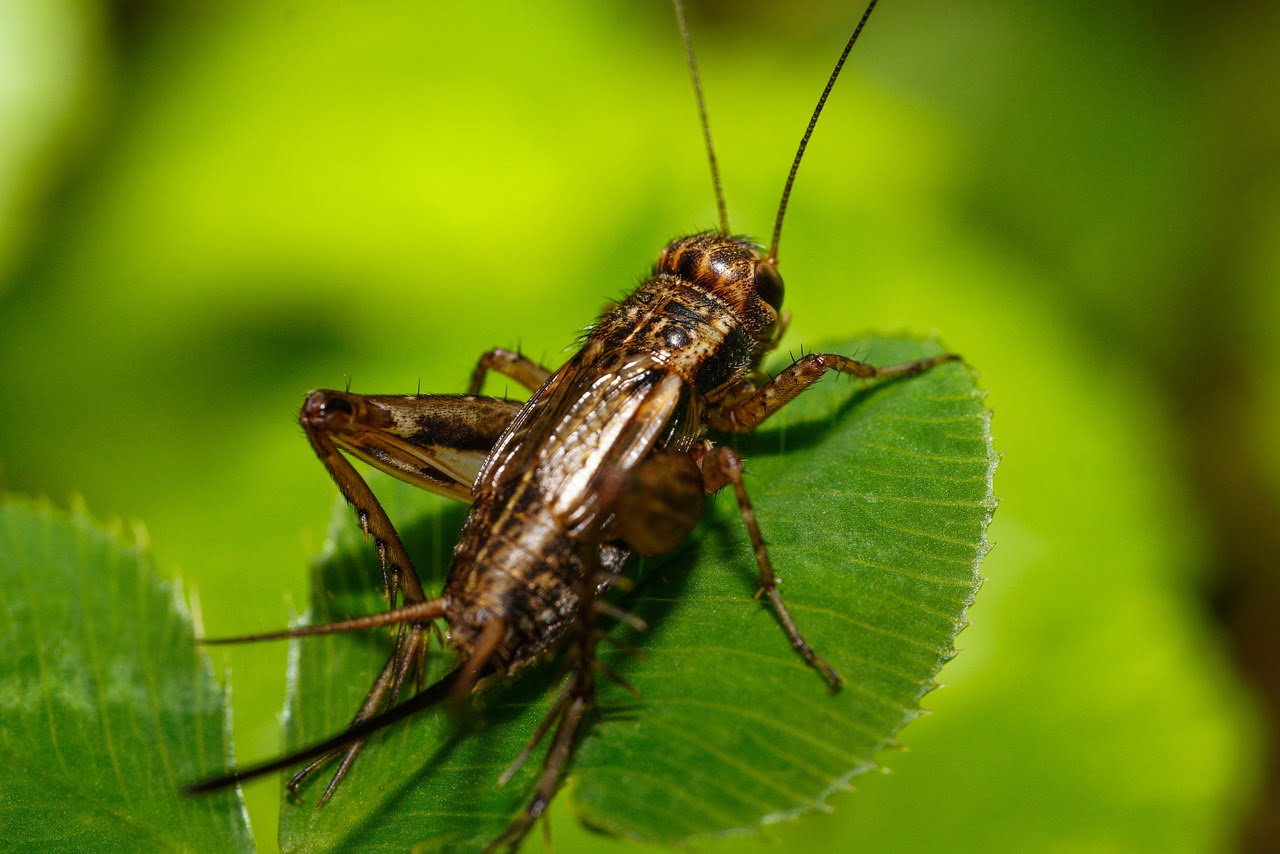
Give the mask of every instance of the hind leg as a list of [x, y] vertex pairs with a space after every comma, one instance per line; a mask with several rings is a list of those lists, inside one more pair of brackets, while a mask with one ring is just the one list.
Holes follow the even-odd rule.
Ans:
[[364, 534], [373, 537], [382, 568], [384, 589], [391, 607], [395, 606], [397, 593], [402, 591], [406, 605], [427, 599], [410, 557], [395, 528], [365, 480], [343, 454], [350, 454], [401, 480], [459, 501], [470, 502], [473, 482], [489, 451], [518, 411], [519, 405], [508, 401], [453, 395], [361, 395], [322, 389], [308, 394], [298, 419], [318, 457], [356, 514]]
[[[424, 659], [427, 644], [426, 625], [417, 623], [399, 636], [396, 648], [374, 682], [348, 728], [355, 727], [372, 719], [385, 709], [394, 705], [409, 673], [418, 671], [418, 663]], [[285, 785], [294, 796], [310, 777], [331, 761], [341, 756], [341, 760], [318, 803], [321, 806], [328, 802], [354, 763], [366, 741], [359, 740], [318, 758], [293, 775]]]
[[[359, 395], [334, 391], [315, 391], [308, 396], [299, 419], [318, 457], [355, 511], [363, 532], [373, 537], [381, 565], [385, 594], [392, 609], [401, 593], [407, 606], [427, 604], [426, 596], [411, 559], [396, 530], [365, 480], [346, 458], [343, 452], [367, 461], [395, 477], [457, 500], [469, 501], [472, 483], [486, 454], [519, 408], [508, 401], [447, 395]], [[348, 728], [363, 724], [394, 705], [410, 672], [420, 682], [425, 663], [429, 622], [402, 623], [394, 651], [374, 682]], [[295, 794], [314, 773], [339, 756], [341, 760], [319, 803], [327, 802], [352, 766], [365, 742], [360, 739], [316, 759], [289, 780], [288, 789]]]

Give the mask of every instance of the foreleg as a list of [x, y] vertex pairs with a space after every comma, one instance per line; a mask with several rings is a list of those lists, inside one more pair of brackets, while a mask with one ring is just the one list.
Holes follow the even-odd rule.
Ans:
[[937, 365], [960, 359], [957, 354], [947, 353], [893, 366], [878, 367], [836, 354], [822, 354], [812, 353], [802, 357], [762, 386], [746, 396], [709, 409], [707, 413], [707, 423], [714, 429], [729, 432], [750, 432], [823, 376], [827, 371], [832, 370], [865, 379], [884, 379], [917, 375]]

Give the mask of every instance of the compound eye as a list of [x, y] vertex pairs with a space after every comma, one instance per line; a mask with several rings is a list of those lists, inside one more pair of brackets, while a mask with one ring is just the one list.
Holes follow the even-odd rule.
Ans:
[[779, 312], [783, 300], [784, 288], [781, 278], [774, 266], [766, 262], [760, 262], [755, 268], [754, 283], [758, 296], [765, 302], [773, 308], [775, 312]]

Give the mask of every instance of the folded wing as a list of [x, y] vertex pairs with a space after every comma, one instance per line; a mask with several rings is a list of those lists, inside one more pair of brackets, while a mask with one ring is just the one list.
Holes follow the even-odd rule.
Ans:
[[623, 355], [608, 364], [591, 363], [585, 351], [565, 365], [528, 401], [499, 440], [476, 480], [476, 494], [497, 490], [523, 476], [534, 478], [553, 514], [573, 537], [595, 524], [603, 510], [601, 484], [604, 476], [624, 474], [644, 458], [667, 429], [678, 410], [684, 383], [646, 355]]

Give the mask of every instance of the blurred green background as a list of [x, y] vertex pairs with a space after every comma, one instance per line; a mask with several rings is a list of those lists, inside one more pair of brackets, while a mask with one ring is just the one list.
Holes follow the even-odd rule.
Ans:
[[[1273, 850], [1280, 846], [1278, 559], [1280, 552], [1280, 170], [1280, 6], [1267, 3], [886, 1], [853, 55], [801, 171], [780, 253], [793, 319], [790, 347], [866, 331], [936, 333], [982, 372], [1003, 460], [985, 586], [929, 715], [903, 732], [909, 752], [884, 759], [893, 772], [833, 798], [834, 812], [707, 845], [714, 850]], [[196, 591], [210, 635], [278, 627], [299, 604], [335, 491], [292, 422], [305, 390], [323, 386], [375, 392], [460, 391], [483, 348], [518, 345], [553, 365], [605, 300], [631, 287], [670, 237], [715, 224], [715, 211], [677, 30], [665, 2], [562, 2], [471, 7], [391, 0], [362, 3], [289, 0], [0, 0], [0, 477], [14, 491], [85, 497], [96, 513], [146, 521], [158, 562]], [[694, 0], [690, 13], [735, 229], [766, 235], [787, 164], [818, 91], [860, 8], [827, 0], [788, 4]], [[267, 645], [215, 655], [232, 678], [237, 754], [254, 759], [277, 751], [286, 650]], [[261, 848], [274, 848], [276, 784], [265, 781], [245, 792]], [[575, 827], [562, 797], [553, 824], [561, 851], [616, 845]]]

